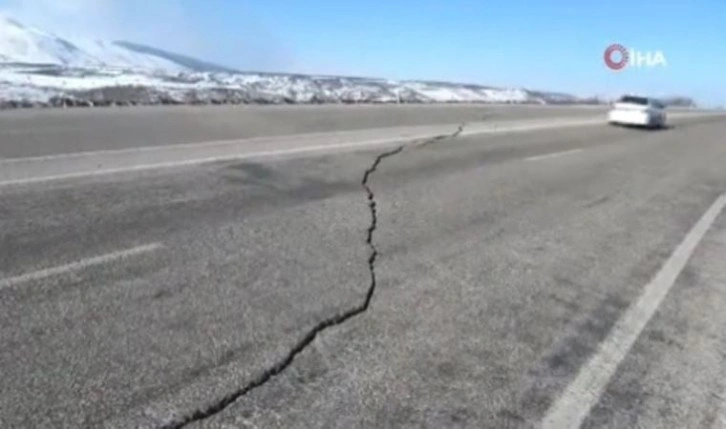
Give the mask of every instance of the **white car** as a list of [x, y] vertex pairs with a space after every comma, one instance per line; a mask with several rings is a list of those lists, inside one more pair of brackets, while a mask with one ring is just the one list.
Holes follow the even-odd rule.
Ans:
[[615, 125], [623, 125], [638, 126], [650, 128], [663, 128], [666, 124], [665, 104], [653, 98], [627, 95], [620, 98], [614, 105], [608, 114], [608, 123]]

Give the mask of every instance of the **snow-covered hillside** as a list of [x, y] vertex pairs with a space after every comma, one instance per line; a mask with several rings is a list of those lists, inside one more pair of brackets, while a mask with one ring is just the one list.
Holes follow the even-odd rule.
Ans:
[[22, 24], [9, 18], [0, 16], [0, 107], [67, 105], [220, 103], [414, 103], [511, 103], [568, 104], [585, 102], [573, 96], [513, 88], [494, 88], [477, 85], [416, 81], [393, 81], [383, 79], [264, 73], [244, 73], [154, 48], [126, 42], [110, 42], [66, 39]]
[[163, 70], [169, 72], [173, 72], [185, 70], [183, 66], [157, 56], [137, 52], [112, 42], [84, 40], [69, 40], [22, 24], [10, 18], [0, 15], [0, 63], [41, 64], [80, 68], [112, 67], [135, 70]]

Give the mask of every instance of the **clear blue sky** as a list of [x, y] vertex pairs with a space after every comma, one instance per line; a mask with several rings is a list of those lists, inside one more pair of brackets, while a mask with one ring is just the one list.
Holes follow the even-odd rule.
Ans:
[[[246, 69], [270, 70], [462, 81], [501, 86], [520, 86], [584, 94], [612, 94], [633, 91], [662, 95], [675, 93], [695, 96], [700, 101], [726, 104], [726, 0], [591, 0], [516, 0], [498, 1], [476, 0], [67, 0], [0, 0], [0, 10], [5, 3], [25, 4], [25, 12], [38, 3], [79, 4], [107, 5], [114, 13], [107, 13], [108, 29], [115, 25], [112, 37], [148, 43], [201, 56], [214, 61]], [[659, 69], [629, 69], [617, 74], [607, 70], [601, 57], [606, 46], [614, 42], [642, 50], [662, 50], [669, 65]], [[37, 17], [47, 17], [50, 7], [44, 7]], [[74, 29], [90, 27], [79, 22]], [[160, 11], [167, 18], [160, 23]]]
[[[689, 93], [705, 101], [726, 103], [726, 0], [663, 0], [659, 1], [605, 0], [598, 1], [566, 0], [544, 1], [520, 0], [497, 1], [477, 0], [309, 0], [305, 1], [259, 0], [240, 2], [236, 0], [185, 0], [188, 8], [198, 8], [202, 21], [216, 23], [221, 38], [235, 39], [237, 31], [236, 17], [247, 16], [274, 37], [281, 50], [291, 56], [290, 63], [306, 71], [373, 75], [396, 78], [417, 78], [440, 79], [569, 91], [585, 94], [642, 91], [653, 93]], [[659, 69], [628, 69], [620, 73], [613, 73], [604, 67], [602, 56], [605, 47], [613, 41], [642, 50], [662, 50], [668, 63], [667, 67]]]

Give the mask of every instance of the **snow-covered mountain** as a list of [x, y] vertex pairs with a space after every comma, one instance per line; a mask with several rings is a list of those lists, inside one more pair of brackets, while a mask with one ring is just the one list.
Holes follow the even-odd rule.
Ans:
[[122, 41], [115, 41], [116, 45], [132, 51], [161, 58], [182, 66], [189, 70], [201, 72], [216, 72], [239, 73], [239, 70], [190, 57], [185, 55], [171, 52], [157, 48], [132, 42]]
[[220, 103], [483, 103], [593, 104], [593, 100], [585, 101], [566, 94], [530, 91], [518, 88], [495, 88], [477, 85], [419, 81], [395, 81], [383, 79], [268, 73], [240, 72], [186, 56], [143, 45], [126, 42], [111, 42], [68, 39], [24, 25], [7, 17], [0, 16], [0, 107], [67, 105]]
[[186, 70], [184, 66], [161, 57], [136, 51], [114, 42], [110, 42], [86, 40], [71, 40], [24, 25], [10, 18], [0, 15], [0, 63], [31, 64], [51, 65], [76, 68], [117, 67], [122, 69], [178, 71]]

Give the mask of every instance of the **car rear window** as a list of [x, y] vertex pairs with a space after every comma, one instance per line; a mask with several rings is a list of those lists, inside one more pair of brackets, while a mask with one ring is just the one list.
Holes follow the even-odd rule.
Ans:
[[650, 103], [649, 102], [648, 98], [643, 97], [629, 96], [624, 96], [618, 101], [621, 103], [626, 103], [642, 105], [647, 105]]

